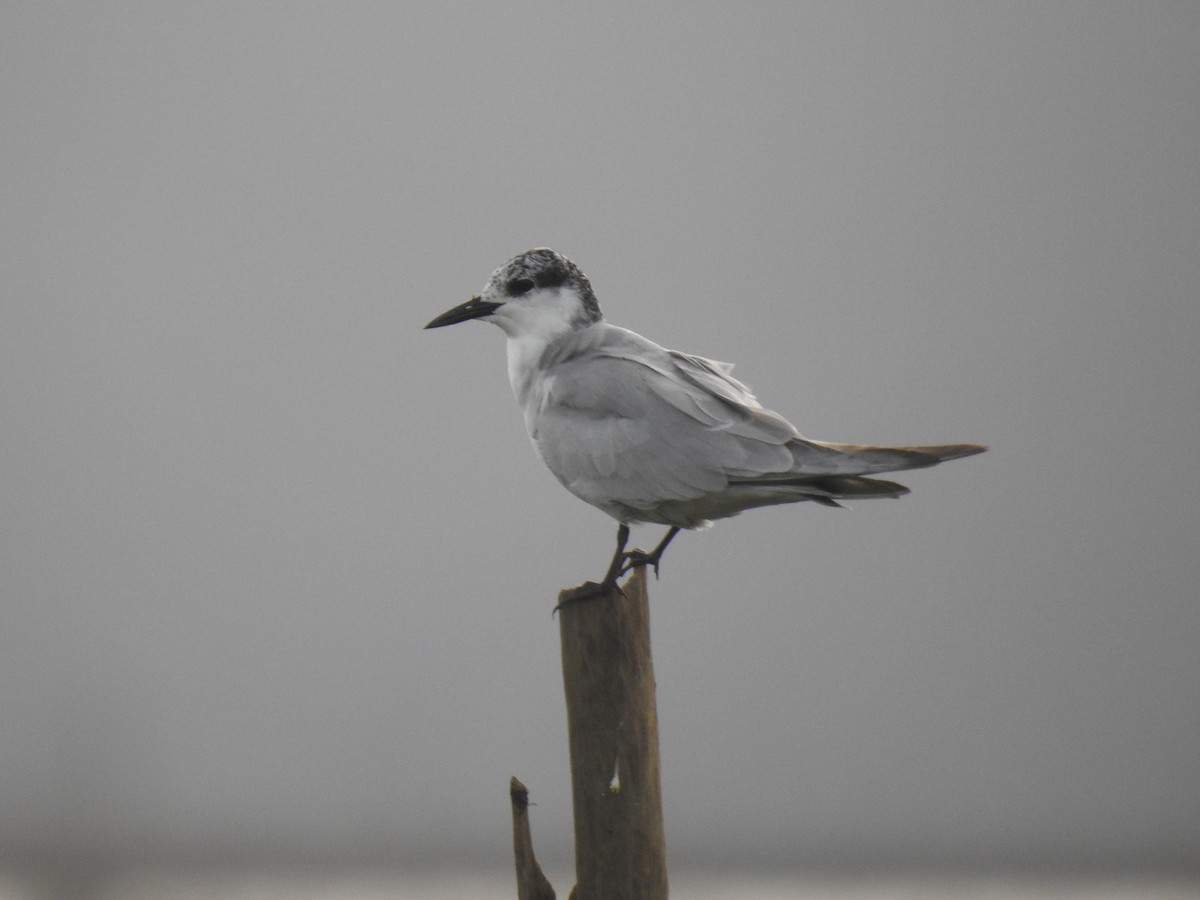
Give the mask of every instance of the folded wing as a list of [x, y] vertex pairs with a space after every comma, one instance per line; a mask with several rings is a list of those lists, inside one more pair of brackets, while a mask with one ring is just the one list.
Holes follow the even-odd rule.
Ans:
[[969, 444], [894, 448], [807, 441], [784, 417], [763, 408], [748, 388], [730, 375], [731, 365], [666, 350], [618, 328], [604, 345], [555, 361], [538, 414], [531, 423], [531, 434], [544, 460], [564, 485], [585, 500], [603, 508], [649, 509], [664, 504], [724, 495], [724, 503], [714, 501], [712, 518], [753, 506], [807, 499], [831, 505], [846, 497], [895, 497], [908, 491], [900, 484], [861, 476], [928, 466], [985, 449]]

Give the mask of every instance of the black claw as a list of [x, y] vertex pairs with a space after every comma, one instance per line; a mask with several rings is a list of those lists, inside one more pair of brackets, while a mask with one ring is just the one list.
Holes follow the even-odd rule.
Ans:
[[614, 590], [622, 596], [626, 596], [621, 586], [615, 582], [596, 582], [588, 581], [576, 587], [563, 592], [560, 601], [553, 609], [552, 616], [556, 614], [564, 606], [605, 596]]
[[554, 609], [553, 614], [567, 604], [596, 598], [615, 590], [623, 597], [627, 596], [619, 584], [620, 578], [637, 567], [652, 566], [656, 580], [659, 576], [659, 563], [662, 555], [667, 546], [679, 531], [679, 527], [671, 527], [663, 539], [650, 553], [637, 549], [625, 551], [625, 546], [629, 536], [629, 527], [622, 522], [618, 528], [616, 549], [608, 571], [601, 582], [587, 582], [567, 592]]
[[647, 566], [651, 566], [654, 572], [656, 580], [659, 576], [659, 560], [653, 555], [640, 550], [636, 549], [626, 553], [625, 556], [626, 561], [622, 568], [621, 573], [623, 575], [637, 568]]
[[620, 570], [620, 575], [632, 570], [632, 569], [648, 565], [652, 567], [657, 581], [659, 574], [659, 564], [663, 553], [671, 541], [679, 531], [679, 527], [672, 527], [656, 547], [650, 553], [637, 549], [632, 550], [622, 554], [625, 562]]

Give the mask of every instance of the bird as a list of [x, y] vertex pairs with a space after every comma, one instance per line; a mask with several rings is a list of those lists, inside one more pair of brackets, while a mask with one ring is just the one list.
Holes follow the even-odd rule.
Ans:
[[[784, 416], [763, 407], [748, 387], [731, 375], [733, 365], [668, 349], [636, 333], [606, 322], [589, 279], [576, 264], [551, 248], [537, 248], [518, 254], [494, 271], [481, 293], [433, 318], [424, 328], [433, 329], [473, 320], [491, 322], [506, 334], [508, 376], [536, 454], [571, 493], [618, 521], [617, 547], [603, 578], [566, 592], [568, 602], [606, 594], [634, 567], [651, 566], [657, 578], [662, 554], [680, 530], [694, 530], [755, 507], [804, 502], [839, 508], [841, 499], [898, 498], [909, 490], [876, 474], [925, 467], [985, 451], [978, 443], [896, 447], [833, 443], [804, 438]], [[632, 523], [661, 524], [669, 529], [652, 551], [626, 550]]]

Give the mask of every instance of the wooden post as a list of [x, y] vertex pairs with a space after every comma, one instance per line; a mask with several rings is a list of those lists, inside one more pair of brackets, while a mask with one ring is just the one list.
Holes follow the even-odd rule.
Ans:
[[667, 889], [657, 719], [644, 566], [635, 570], [620, 592], [561, 606], [559, 613], [564, 682], [567, 706], [575, 827], [576, 884], [571, 900], [667, 900]]
[[524, 784], [514, 776], [510, 782], [510, 797], [512, 808], [514, 852], [518, 890], [518, 900], [555, 900], [555, 893], [536, 860], [533, 849], [528, 812], [528, 792]]

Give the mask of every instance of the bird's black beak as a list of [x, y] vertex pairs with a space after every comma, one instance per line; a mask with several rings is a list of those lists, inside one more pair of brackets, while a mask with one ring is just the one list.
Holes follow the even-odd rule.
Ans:
[[425, 329], [441, 327], [473, 319], [484, 317], [489, 315], [502, 305], [501, 303], [483, 301], [479, 296], [475, 296], [467, 301], [446, 311], [432, 320], [426, 325]]

